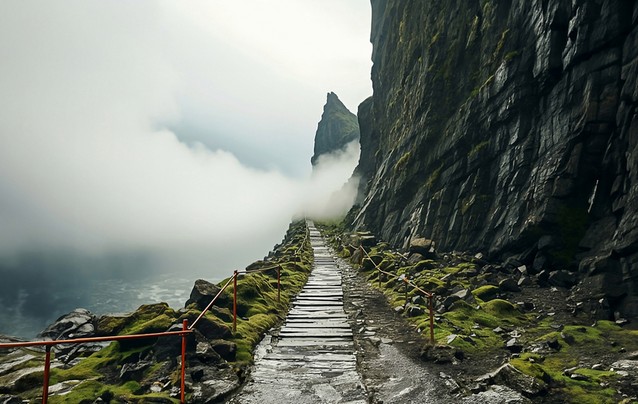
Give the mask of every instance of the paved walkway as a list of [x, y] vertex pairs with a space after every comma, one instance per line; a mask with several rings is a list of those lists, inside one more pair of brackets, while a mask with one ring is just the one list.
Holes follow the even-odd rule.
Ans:
[[352, 330], [343, 307], [343, 295], [341, 274], [321, 235], [309, 220], [310, 241], [314, 252], [314, 266], [308, 282], [294, 302], [278, 337], [266, 338], [257, 351], [254, 367], [245, 388], [230, 402], [237, 403], [282, 404], [338, 403], [363, 404], [367, 402], [361, 378], [357, 372]]

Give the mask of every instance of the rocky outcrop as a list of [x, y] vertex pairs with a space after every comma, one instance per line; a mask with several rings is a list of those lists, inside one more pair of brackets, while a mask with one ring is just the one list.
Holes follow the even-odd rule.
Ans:
[[323, 113], [316, 132], [314, 146], [314, 154], [311, 159], [312, 166], [316, 165], [320, 156], [345, 149], [348, 144], [360, 138], [358, 117], [348, 110], [335, 93], [331, 92], [327, 96], [327, 101], [324, 106]]
[[605, 317], [617, 310], [630, 317], [638, 317], [638, 35], [638, 3], [620, 0], [494, 1], [413, 2], [372, 0], [373, 97], [359, 106], [362, 151], [358, 174], [363, 177], [361, 203], [350, 215], [356, 228], [365, 228], [393, 244], [407, 248], [413, 238], [433, 239], [441, 251], [462, 250], [482, 251], [495, 260], [515, 259], [533, 272], [567, 270], [583, 282], [573, 289], [578, 298], [595, 302], [606, 299], [610, 308]]

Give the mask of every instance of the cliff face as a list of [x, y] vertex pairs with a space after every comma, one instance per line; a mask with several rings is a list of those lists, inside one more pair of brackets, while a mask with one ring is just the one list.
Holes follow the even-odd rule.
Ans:
[[638, 2], [626, 0], [510, 0], [390, 1], [372, 0], [373, 85], [374, 95], [359, 107], [362, 152], [357, 173], [363, 177], [363, 200], [352, 214], [355, 226], [369, 229], [396, 246], [406, 246], [410, 239], [420, 236], [434, 239], [442, 250], [482, 251], [495, 259], [517, 258], [532, 271], [568, 269], [583, 282], [573, 291], [582, 299], [597, 300], [605, 297], [611, 306], [634, 318], [638, 311]]
[[317, 129], [314, 145], [314, 154], [311, 159], [312, 166], [316, 165], [318, 158], [323, 154], [331, 153], [345, 148], [350, 142], [358, 140], [360, 135], [359, 126], [357, 116], [348, 110], [335, 93], [331, 92], [327, 96], [327, 101], [324, 107], [322, 116]]

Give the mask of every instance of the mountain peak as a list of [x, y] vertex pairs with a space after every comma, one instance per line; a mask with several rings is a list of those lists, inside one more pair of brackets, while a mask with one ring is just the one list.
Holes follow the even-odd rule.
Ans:
[[360, 135], [358, 120], [356, 115], [349, 111], [334, 92], [328, 92], [321, 119], [318, 125], [315, 137], [314, 150], [314, 154], [311, 159], [312, 164], [316, 165], [317, 160], [321, 155], [331, 153], [345, 148], [347, 144], [358, 140]]

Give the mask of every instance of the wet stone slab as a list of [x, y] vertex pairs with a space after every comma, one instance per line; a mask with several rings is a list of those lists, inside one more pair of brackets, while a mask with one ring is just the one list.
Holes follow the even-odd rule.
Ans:
[[244, 388], [229, 402], [233, 403], [262, 404], [275, 403], [280, 404], [292, 402], [296, 404], [317, 403], [340, 403], [363, 404], [368, 401], [361, 378], [357, 371], [352, 331], [343, 308], [343, 294], [341, 273], [319, 233], [309, 221], [310, 238], [315, 257], [313, 270], [305, 287], [295, 300], [284, 325], [276, 337], [268, 337], [260, 344], [254, 367]]

